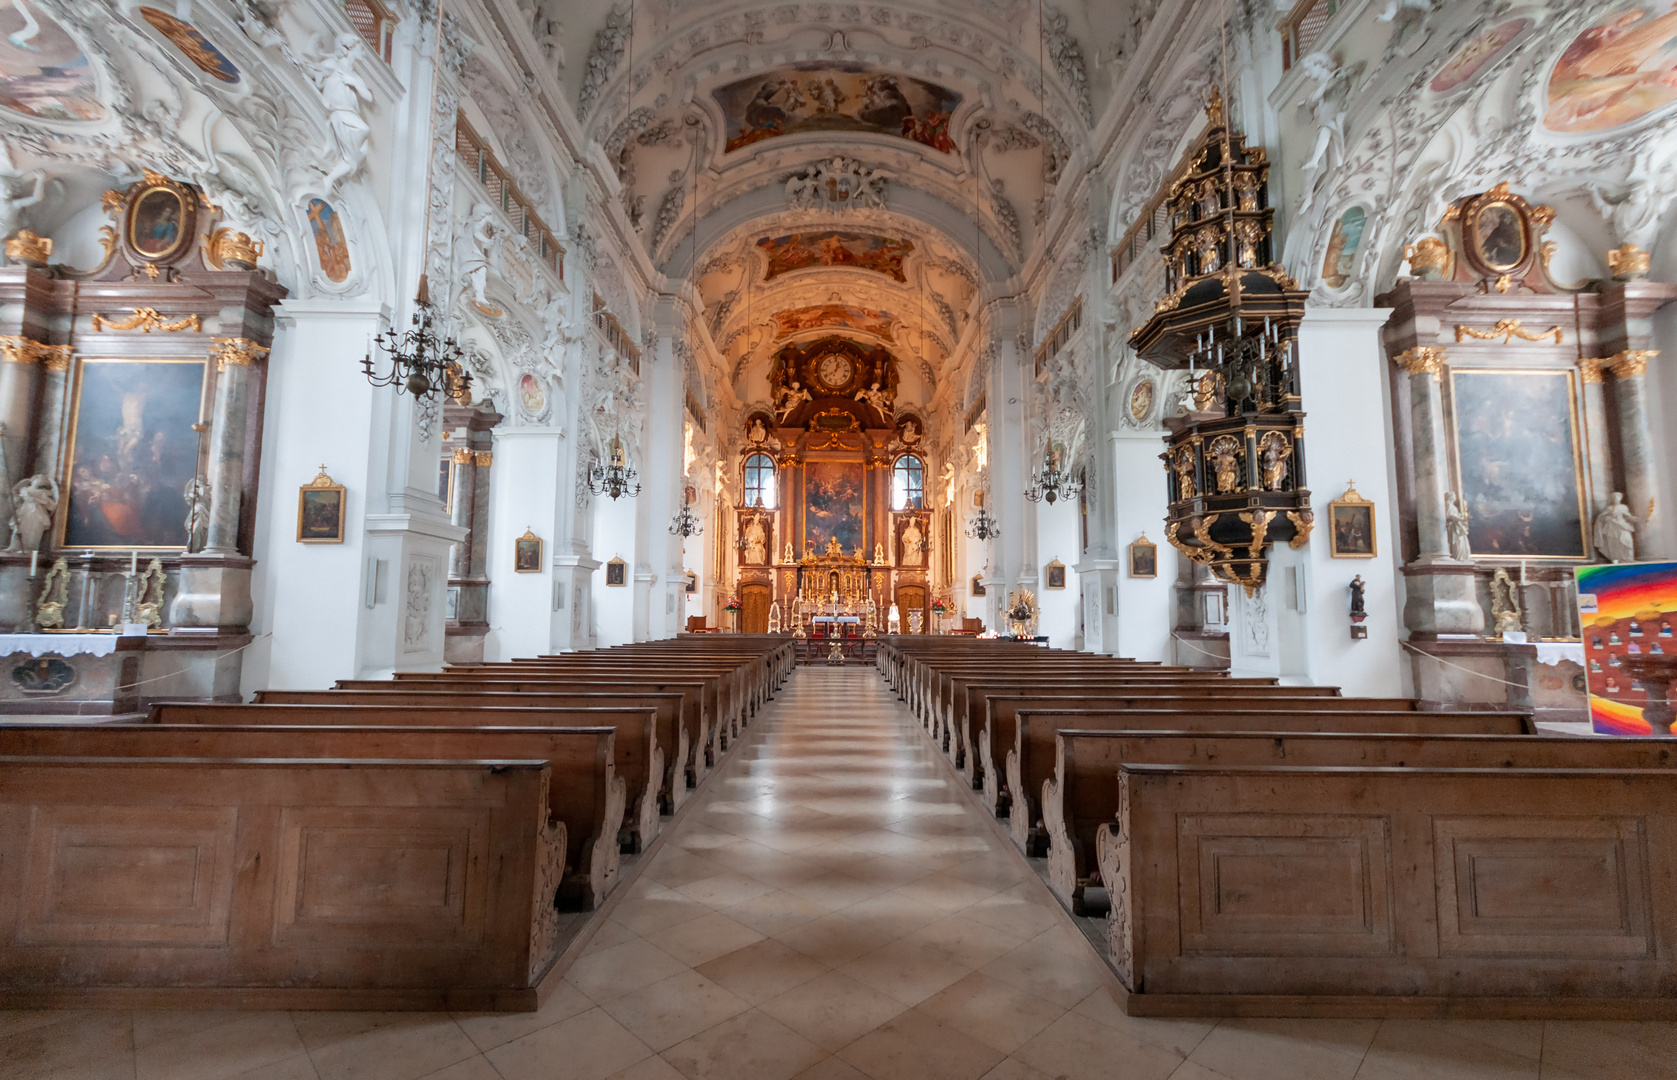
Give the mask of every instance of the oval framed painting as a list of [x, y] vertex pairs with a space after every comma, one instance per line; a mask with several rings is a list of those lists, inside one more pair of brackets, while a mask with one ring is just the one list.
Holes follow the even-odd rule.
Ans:
[[540, 418], [544, 412], [547, 402], [545, 388], [541, 380], [533, 373], [525, 372], [520, 376], [517, 386], [520, 405], [530, 418]]
[[14, 0], [0, 9], [0, 107], [36, 120], [85, 123], [105, 119], [108, 110], [98, 94], [98, 81], [87, 52], [59, 22], [29, 0]]
[[1506, 54], [1531, 25], [1531, 19], [1515, 16], [1483, 30], [1461, 46], [1438, 71], [1428, 85], [1434, 94], [1446, 94], [1467, 85], [1482, 71]]
[[1528, 252], [1526, 216], [1511, 203], [1500, 200], [1490, 200], [1473, 205], [1466, 217], [1464, 229], [1468, 249], [1474, 260], [1484, 271], [1500, 274], [1512, 272], [1526, 262]]
[[141, 7], [138, 14], [200, 70], [220, 82], [231, 85], [240, 83], [240, 71], [227, 56], [195, 27], [166, 12], [150, 7]]
[[349, 277], [351, 270], [351, 256], [341, 216], [331, 204], [320, 198], [312, 198], [308, 201], [306, 211], [321, 270], [328, 280], [335, 284], [341, 284]]
[[1155, 396], [1155, 388], [1152, 380], [1144, 378], [1135, 383], [1130, 393], [1128, 407], [1132, 419], [1138, 423], [1144, 422], [1152, 409]]
[[196, 200], [190, 191], [182, 186], [151, 176], [154, 182], [142, 188], [130, 199], [124, 236], [130, 251], [137, 258], [148, 263], [168, 262], [179, 256], [195, 235]]

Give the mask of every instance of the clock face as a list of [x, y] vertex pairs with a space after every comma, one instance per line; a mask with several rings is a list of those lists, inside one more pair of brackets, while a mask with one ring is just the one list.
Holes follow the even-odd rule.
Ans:
[[845, 356], [838, 354], [830, 354], [819, 361], [815, 373], [823, 385], [837, 391], [850, 383], [854, 370], [852, 362]]

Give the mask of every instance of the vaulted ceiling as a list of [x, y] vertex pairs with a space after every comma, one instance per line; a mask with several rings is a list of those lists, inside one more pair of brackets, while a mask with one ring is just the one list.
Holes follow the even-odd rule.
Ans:
[[673, 282], [697, 287], [707, 332], [732, 365], [738, 394], [749, 401], [767, 389], [750, 383], [775, 347], [832, 332], [893, 349], [910, 395], [928, 401], [974, 318], [981, 285], [1005, 283], [1027, 264], [1049, 219], [1075, 148], [1086, 145], [1106, 89], [1094, 56], [1120, 46], [1140, 4], [1100, 0], [924, 0], [890, 3], [649, 0], [590, 5], [564, 2], [565, 77], [587, 131], [603, 148], [619, 187], [612, 193], [653, 260]]

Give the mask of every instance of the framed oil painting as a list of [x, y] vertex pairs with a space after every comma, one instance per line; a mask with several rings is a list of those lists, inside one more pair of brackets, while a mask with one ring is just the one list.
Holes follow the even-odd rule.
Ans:
[[1618, 8], [1581, 31], [1560, 55], [1548, 79], [1548, 108], [1542, 122], [1551, 132], [1601, 132], [1628, 125], [1665, 109], [1677, 100], [1677, 84], [1670, 76], [1673, 46], [1677, 41], [1677, 0], [1654, 0]]
[[981, 575], [975, 575], [971, 579], [970, 583], [969, 594], [973, 597], [986, 597], [986, 589], [981, 580]]
[[684, 588], [685, 593], [690, 594], [696, 594], [698, 591], [698, 584], [696, 572], [687, 569], [684, 574], [685, 583]]
[[1332, 226], [1321, 270], [1321, 281], [1333, 290], [1343, 288], [1354, 276], [1357, 259], [1367, 219], [1367, 210], [1360, 205], [1353, 205], [1345, 210]]
[[805, 467], [805, 504], [803, 534], [806, 540], [812, 540], [818, 551], [824, 551], [829, 540], [834, 539], [847, 554], [863, 545], [863, 515], [864, 463], [860, 461], [812, 460]]
[[52, 121], [89, 122], [105, 117], [106, 109], [98, 97], [98, 82], [85, 51], [55, 19], [30, 0], [15, 0], [0, 10], [0, 107], [29, 117]]
[[614, 558], [606, 564], [606, 586], [611, 587], [626, 587], [627, 575], [627, 563], [620, 558]]
[[300, 488], [298, 518], [297, 541], [301, 543], [342, 543], [344, 539], [345, 505], [345, 488], [332, 480], [322, 465], [316, 479]]
[[1460, 492], [1469, 515], [1469, 546], [1475, 557], [1586, 558], [1585, 492], [1578, 428], [1575, 375], [1570, 369], [1451, 369], [1449, 381], [1449, 429]]
[[528, 527], [523, 535], [515, 539], [514, 570], [518, 573], [540, 573], [542, 569], [542, 558], [543, 542]]
[[1129, 577], [1134, 578], [1154, 578], [1158, 577], [1157, 546], [1144, 535], [1129, 545], [1128, 551], [1129, 561]]
[[1526, 261], [1528, 253], [1528, 231], [1525, 213], [1511, 202], [1493, 199], [1474, 203], [1465, 215], [1464, 236], [1471, 259], [1487, 272], [1502, 273], [1513, 271]]
[[1329, 504], [1330, 532], [1330, 555], [1335, 558], [1374, 558], [1377, 553], [1376, 520], [1374, 504], [1360, 495], [1349, 482], [1345, 493]]
[[1066, 586], [1066, 566], [1056, 559], [1045, 566], [1045, 588], [1051, 590], [1063, 590]]
[[172, 261], [195, 237], [196, 199], [194, 193], [183, 186], [148, 174], [155, 181], [139, 189], [128, 202], [123, 234], [132, 253], [141, 260], [152, 263]]
[[198, 422], [207, 366], [203, 358], [129, 360], [85, 357], [76, 365], [70, 436], [68, 510], [61, 519], [60, 545], [77, 548], [185, 548], [187, 541], [185, 492], [198, 474], [198, 435], [192, 428]]

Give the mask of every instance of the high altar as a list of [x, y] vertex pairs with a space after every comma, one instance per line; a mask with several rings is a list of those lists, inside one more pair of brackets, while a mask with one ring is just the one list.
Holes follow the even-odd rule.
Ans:
[[846, 339], [829, 337], [780, 350], [772, 375], [777, 411], [757, 410], [746, 417], [747, 440], [741, 457], [746, 496], [737, 514], [738, 579], [742, 632], [768, 632], [772, 621], [782, 631], [809, 633], [823, 616], [822, 630], [831, 629], [833, 617], [857, 619], [848, 626], [886, 631], [889, 611], [895, 605], [904, 631], [933, 629], [932, 516], [923, 490], [928, 463], [921, 445], [923, 430], [917, 418], [895, 414], [896, 364], [887, 349], [866, 347]]

